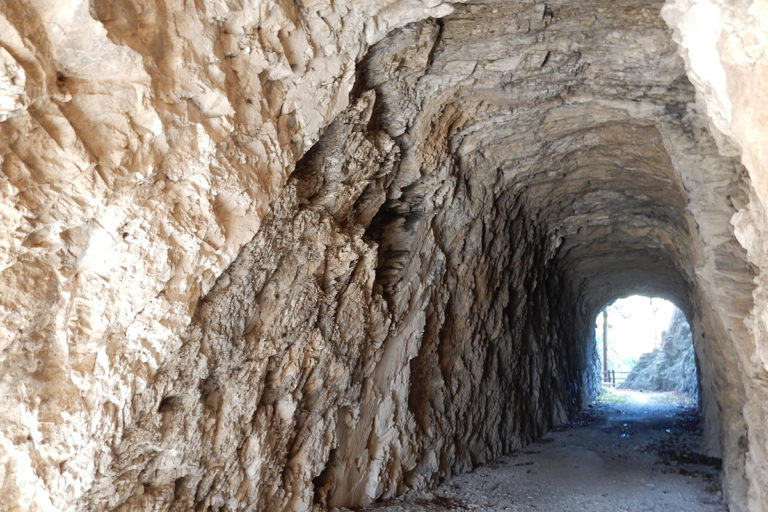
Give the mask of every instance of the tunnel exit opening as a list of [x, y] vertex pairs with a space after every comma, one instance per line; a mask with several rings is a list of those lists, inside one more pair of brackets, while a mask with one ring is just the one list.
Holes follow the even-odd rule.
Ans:
[[602, 308], [595, 317], [594, 332], [603, 388], [641, 391], [652, 391], [678, 393], [698, 400], [699, 378], [691, 330], [685, 315], [675, 304], [663, 298], [643, 295], [634, 295], [615, 300]]

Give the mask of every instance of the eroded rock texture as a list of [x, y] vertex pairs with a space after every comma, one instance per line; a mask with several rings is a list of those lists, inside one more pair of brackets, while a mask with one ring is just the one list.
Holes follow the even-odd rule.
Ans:
[[71, 508], [91, 488], [131, 418], [131, 403], [168, 359], [172, 362], [198, 302], [256, 232], [299, 157], [315, 142], [323, 128], [346, 106], [355, 75], [355, 61], [389, 30], [414, 20], [448, 13], [451, 7], [435, 1], [376, 2], [196, 1], [47, 1], [11, 0], [0, 3], [0, 165], [2, 169], [0, 213], [0, 351], [3, 410], [0, 440], [1, 491], [4, 506], [22, 510]]
[[765, 150], [768, 133], [768, 66], [768, 0], [733, 2], [710, 0], [699, 2], [676, 0], [668, 3], [662, 14], [672, 28], [691, 80], [696, 86], [698, 103], [709, 115], [714, 133], [720, 140], [721, 151], [740, 155], [754, 187], [747, 205], [732, 218], [738, 240], [747, 251], [749, 260], [759, 271], [755, 277], [754, 306], [745, 320], [749, 335], [735, 343], [739, 363], [732, 371], [738, 374], [746, 395], [742, 413], [748, 430], [739, 438], [739, 444], [745, 451], [746, 471], [751, 483], [748, 489], [748, 502], [751, 510], [768, 509], [768, 437], [768, 407], [768, 315], [768, 253], [766, 246], [768, 219], [765, 209], [768, 198], [768, 154]]
[[722, 156], [695, 95], [657, 2], [601, 1], [592, 4], [484, 1], [451, 8], [439, 2], [160, 2], [123, 1], [80, 3], [13, 2], [3, 9], [0, 102], [3, 181], [2, 304], [3, 417], [0, 434], [0, 476], [8, 510], [300, 510], [362, 504], [463, 471], [533, 439], [575, 412], [595, 390], [594, 345], [590, 331], [595, 312], [618, 295], [641, 291], [670, 298], [686, 311], [694, 333], [711, 452], [724, 456], [725, 484], [733, 510], [762, 510], [766, 504], [765, 433], [758, 432], [766, 386], [751, 355], [765, 343], [759, 325], [762, 303], [751, 282], [761, 266], [764, 221], [745, 169], [732, 157]]

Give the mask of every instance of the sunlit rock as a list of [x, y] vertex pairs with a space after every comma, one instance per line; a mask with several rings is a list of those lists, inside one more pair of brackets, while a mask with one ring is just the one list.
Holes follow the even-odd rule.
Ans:
[[[661, 17], [661, 2], [605, 1], [588, 4], [485, 1], [464, 6], [435, 1], [225, 2], [33, 0], [0, 10], [0, 319], [0, 397], [0, 490], [6, 510], [299, 510], [366, 503], [464, 471], [528, 442], [574, 414], [593, 394], [598, 383], [591, 327], [596, 311], [619, 294], [653, 292], [675, 301], [688, 314], [696, 346], [709, 450], [724, 457], [725, 485], [733, 510], [763, 510], [768, 503], [766, 345], [765, 236], [762, 101], [768, 88], [760, 71], [745, 94], [749, 70], [763, 70], [761, 2], [745, 11], [713, 4], [705, 12], [720, 12], [720, 26], [705, 26], [678, 1], [664, 13], [676, 36]], [[718, 29], [731, 35], [750, 27], [749, 40], [712, 43]], [[705, 72], [696, 63], [717, 51], [721, 66]], [[696, 58], [686, 53], [690, 41], [704, 42]]]
[[652, 351], [642, 355], [620, 387], [633, 390], [652, 391], [677, 391], [695, 399], [698, 395], [698, 380], [695, 357], [690, 328], [685, 317], [680, 310], [676, 310], [667, 329], [662, 336], [661, 345]]

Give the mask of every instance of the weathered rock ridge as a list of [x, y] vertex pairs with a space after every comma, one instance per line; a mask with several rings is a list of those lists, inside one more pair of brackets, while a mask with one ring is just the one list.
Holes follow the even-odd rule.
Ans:
[[94, 477], [131, 417], [130, 404], [181, 345], [180, 333], [188, 326], [198, 303], [248, 240], [252, 239], [299, 157], [314, 143], [325, 126], [346, 106], [355, 75], [355, 62], [371, 44], [396, 27], [421, 18], [446, 14], [451, 8], [439, 2], [390, 2], [364, 1], [325, 3], [196, 1], [44, 1], [12, 0], [0, 3], [0, 166], [2, 170], [0, 209], [0, 351], [3, 410], [0, 438], [1, 491], [4, 508], [61, 510], [69, 508], [94, 485]]
[[[710, 451], [724, 457], [724, 484], [733, 510], [763, 510], [767, 505], [766, 375], [765, 221], [755, 159], [759, 152], [739, 129], [725, 133], [686, 49], [684, 26], [673, 36], [661, 16], [662, 2], [600, 1], [590, 4], [484, 1], [451, 7], [440, 2], [159, 2], [12, 2], [0, 11], [0, 142], [3, 173], [0, 300], [3, 417], [0, 424], [0, 489], [7, 510], [302, 510], [354, 505], [436, 482], [522, 445], [574, 414], [595, 391], [594, 344], [589, 332], [596, 312], [614, 297], [636, 291], [674, 299], [692, 322]], [[671, 26], [684, 9], [678, 1], [663, 12]], [[740, 141], [746, 170], [737, 160], [729, 139]]]
[[722, 151], [741, 156], [742, 161], [749, 174], [752, 188], [747, 206], [739, 209], [732, 219], [737, 238], [748, 254], [748, 259], [758, 270], [754, 280], [753, 307], [745, 319], [748, 335], [733, 343], [740, 363], [730, 370], [739, 376], [739, 385], [745, 389], [745, 402], [742, 409], [746, 430], [739, 439], [739, 444], [745, 453], [746, 472], [752, 482], [747, 491], [750, 510], [768, 509], [768, 431], [764, 428], [768, 421], [768, 275], [768, 249], [765, 242], [768, 238], [768, 217], [764, 208], [768, 201], [768, 153], [764, 150], [768, 133], [768, 42], [768, 0], [732, 2], [721, 0], [690, 1], [686, 0], [673, 0], [661, 12], [674, 31], [673, 36], [686, 63], [687, 74], [696, 87], [698, 104], [708, 113], [712, 131], [719, 138]]
[[679, 310], [675, 310], [668, 327], [662, 335], [661, 346], [641, 356], [626, 379], [619, 387], [627, 389], [657, 391], [677, 391], [695, 398], [698, 396], [698, 380], [695, 357], [690, 327], [683, 313]]

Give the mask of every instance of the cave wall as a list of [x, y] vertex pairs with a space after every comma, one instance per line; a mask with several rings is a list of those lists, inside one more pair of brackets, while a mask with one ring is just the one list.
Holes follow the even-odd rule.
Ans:
[[218, 1], [46, 1], [8, 0], [0, 5], [0, 121], [1, 212], [0, 251], [0, 355], [3, 410], [0, 439], [1, 493], [11, 509], [66, 509], [93, 486], [95, 474], [131, 416], [130, 403], [181, 346], [181, 333], [190, 322], [199, 301], [259, 229], [261, 221], [299, 159], [316, 140], [324, 127], [346, 106], [355, 75], [355, 61], [389, 30], [415, 20], [451, 12], [446, 3], [411, 1], [392, 3], [365, 1], [297, 4], [283, 1], [237, 2]]
[[756, 270], [751, 311], [743, 319], [748, 335], [740, 336], [735, 346], [737, 361], [731, 370], [745, 391], [745, 402], [741, 413], [746, 427], [734, 442], [743, 453], [744, 462], [750, 482], [747, 491], [750, 510], [764, 509], [768, 500], [768, 433], [764, 427], [768, 422], [768, 347], [768, 278], [765, 272], [768, 261], [765, 243], [768, 223], [765, 207], [768, 196], [768, 153], [764, 150], [768, 127], [768, 55], [765, 48], [768, 40], [768, 2], [761, 0], [734, 2], [711, 0], [700, 2], [674, 0], [665, 5], [662, 15], [672, 29], [689, 77], [696, 88], [698, 107], [708, 115], [710, 130], [718, 140], [721, 153], [739, 156], [750, 177], [751, 187], [748, 204], [740, 205], [731, 221], [738, 241], [747, 251], [749, 260]]
[[604, 302], [629, 292], [651, 292], [675, 300], [690, 316], [700, 368], [709, 450], [724, 457], [725, 486], [734, 511], [764, 509], [765, 416], [761, 273], [763, 219], [753, 160], [733, 158], [737, 130], [722, 136], [683, 43], [661, 20], [661, 2], [598, 2], [588, 9], [566, 3], [481, 2], [453, 8], [438, 2], [300, 4], [285, 2], [233, 5], [229, 2], [125, 2], [15, 2], [2, 12], [4, 81], [0, 89], [4, 235], [2, 293], [2, 393], [6, 416], [0, 425], [0, 472], [9, 510], [290, 509], [359, 504], [438, 481], [524, 444], [575, 413], [594, 392], [592, 319]]

